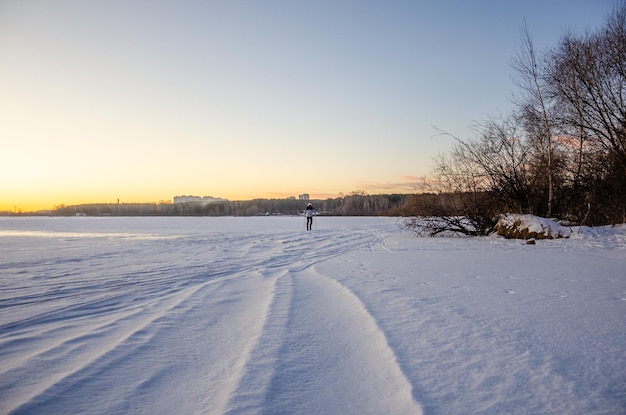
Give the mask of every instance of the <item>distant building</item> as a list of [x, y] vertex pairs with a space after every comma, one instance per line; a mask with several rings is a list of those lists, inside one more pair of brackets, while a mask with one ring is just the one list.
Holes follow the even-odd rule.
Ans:
[[173, 199], [173, 203], [177, 204], [182, 203], [188, 203], [197, 202], [206, 203], [223, 202], [227, 199], [217, 198], [210, 196], [202, 196], [204, 197], [189, 195], [185, 195], [183, 196], [175, 196]]
[[299, 200], [309, 200], [310, 198], [309, 194], [303, 194], [299, 195]]
[[188, 196], [184, 195], [186, 196], [176, 196], [173, 198], [173, 202], [176, 203], [181, 203], [198, 202], [202, 201], [202, 198], [198, 196]]

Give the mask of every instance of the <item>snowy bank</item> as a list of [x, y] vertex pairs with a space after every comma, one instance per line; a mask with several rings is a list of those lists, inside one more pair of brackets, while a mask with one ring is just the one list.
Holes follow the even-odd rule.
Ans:
[[508, 239], [545, 239], [566, 238], [570, 236], [572, 232], [571, 228], [563, 226], [554, 220], [548, 219], [526, 214], [503, 214], [500, 217], [496, 226], [496, 233]]

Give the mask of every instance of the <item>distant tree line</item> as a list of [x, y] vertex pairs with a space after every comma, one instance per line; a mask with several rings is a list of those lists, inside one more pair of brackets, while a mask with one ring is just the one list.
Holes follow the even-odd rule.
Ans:
[[308, 202], [312, 202], [317, 213], [325, 215], [352, 216], [394, 216], [401, 215], [405, 205], [409, 199], [409, 195], [398, 194], [384, 195], [371, 195], [356, 194], [343, 197], [308, 201], [289, 199], [259, 199], [243, 201], [223, 201], [207, 203], [198, 202], [178, 203], [163, 202], [157, 203], [124, 203], [84, 204], [67, 206], [63, 205], [55, 207], [50, 214], [54, 216], [74, 216], [78, 215], [97, 216], [247, 216], [270, 215], [298, 215], [304, 210]]
[[[413, 219], [407, 223], [407, 228], [433, 235], [446, 229], [454, 229], [461, 233], [482, 235], [492, 231], [500, 213], [526, 213], [588, 225], [598, 225], [624, 223], [626, 215], [626, 3], [622, 1], [611, 12], [600, 29], [582, 34], [565, 33], [558, 44], [540, 56], [535, 49], [528, 28], [523, 25], [521, 46], [513, 61], [519, 92], [515, 99], [515, 110], [509, 115], [494, 117], [476, 126], [476, 137], [464, 139], [442, 132], [456, 141], [452, 151], [435, 160], [434, 179], [427, 181], [423, 191], [431, 194], [414, 198], [407, 206], [407, 213], [414, 217], [433, 214], [439, 219], [424, 227], [424, 221]], [[458, 216], [463, 216], [466, 220], [459, 222]]]

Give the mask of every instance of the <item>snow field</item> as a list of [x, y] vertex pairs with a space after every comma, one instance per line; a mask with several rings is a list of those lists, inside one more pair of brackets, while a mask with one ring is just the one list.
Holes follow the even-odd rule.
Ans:
[[[344, 274], [334, 273], [335, 277], [359, 296], [384, 331], [399, 358], [400, 365], [413, 384], [415, 397], [422, 405], [424, 413], [535, 413], [552, 414], [623, 413], [626, 409], [625, 329], [619, 327], [626, 316], [625, 305], [618, 294], [624, 282], [624, 244], [609, 256], [621, 259], [615, 262], [605, 261], [604, 252], [589, 252], [585, 246], [578, 250], [579, 241], [564, 240], [542, 242], [540, 246], [524, 246], [523, 242], [484, 238], [464, 244], [452, 239], [417, 239], [409, 249], [401, 243], [390, 252], [353, 252], [340, 259], [347, 265], [339, 268], [332, 260], [319, 266], [320, 270], [329, 274], [336, 268], [349, 270]], [[563, 252], [564, 244], [570, 252]]]
[[534, 246], [498, 238], [415, 238], [399, 231], [396, 218], [316, 218], [317, 230], [304, 232], [301, 218], [0, 218], [0, 413], [27, 414], [47, 413], [136, 414], [200, 413], [215, 414], [530, 414], [621, 414], [626, 412], [626, 228], [587, 228], [567, 239], [540, 242]]

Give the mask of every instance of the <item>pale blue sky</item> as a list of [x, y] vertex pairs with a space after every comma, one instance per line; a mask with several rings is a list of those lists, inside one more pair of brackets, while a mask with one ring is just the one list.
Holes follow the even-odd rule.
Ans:
[[304, 192], [320, 198], [364, 189], [367, 193], [410, 192], [415, 188], [411, 178], [429, 175], [433, 157], [450, 149], [451, 140], [436, 135], [433, 125], [461, 137], [469, 136], [472, 123], [509, 110], [513, 86], [510, 62], [520, 42], [520, 30], [525, 18], [538, 50], [555, 46], [564, 30], [579, 32], [599, 27], [616, 2], [607, 0], [479, 1], [162, 1], [102, 0], [0, 1], [0, 138], [3, 150], [0, 156], [0, 210], [48, 208], [61, 203], [167, 200], [178, 194], [210, 195], [232, 199], [295, 196]]

